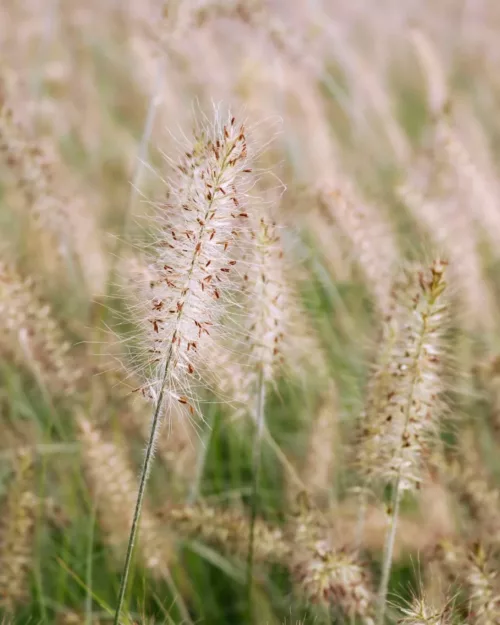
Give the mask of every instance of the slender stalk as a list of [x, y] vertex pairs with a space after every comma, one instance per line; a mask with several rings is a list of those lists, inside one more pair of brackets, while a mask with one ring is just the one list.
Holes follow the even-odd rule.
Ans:
[[154, 446], [161, 419], [161, 409], [171, 360], [173, 352], [173, 346], [170, 346], [169, 353], [165, 364], [160, 391], [155, 405], [149, 440], [147, 446], [142, 469], [138, 493], [127, 550], [124, 566], [117, 605], [114, 618], [113, 625], [119, 625], [119, 621], [124, 601], [133, 551], [137, 535], [142, 507], [147, 482], [149, 475], [154, 453]]
[[263, 437], [265, 426], [265, 411], [266, 389], [263, 370], [261, 370], [258, 381], [256, 411], [255, 415], [257, 428], [254, 444], [252, 463], [252, 481], [251, 508], [250, 526], [249, 543], [247, 565], [247, 588], [249, 611], [251, 615], [252, 607], [252, 600], [253, 570], [255, 527], [258, 509], [258, 495], [260, 478], [261, 462], [261, 454]]
[[382, 574], [379, 591], [377, 614], [377, 621], [378, 625], [383, 625], [384, 621], [389, 580], [392, 564], [392, 560], [397, 527], [398, 518], [402, 492], [400, 487], [401, 483], [401, 476], [399, 475], [396, 483], [392, 500], [392, 515], [390, 527], [385, 541]]

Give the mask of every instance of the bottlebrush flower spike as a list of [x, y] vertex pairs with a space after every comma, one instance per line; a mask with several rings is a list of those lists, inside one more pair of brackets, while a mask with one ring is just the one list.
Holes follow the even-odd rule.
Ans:
[[291, 304], [283, 268], [283, 252], [276, 222], [262, 216], [256, 230], [254, 265], [250, 267], [248, 278], [249, 284], [247, 294], [249, 301], [249, 326], [248, 337], [250, 341], [250, 367], [257, 376], [262, 374], [264, 382], [269, 383], [275, 379], [276, 370], [282, 361], [281, 344], [285, 339], [290, 322]]
[[390, 512], [392, 518], [386, 538], [378, 600], [377, 623], [383, 625], [385, 616], [387, 594], [402, 493], [419, 485], [422, 479], [423, 457], [436, 435], [441, 411], [440, 395], [442, 390], [441, 374], [442, 346], [442, 335], [446, 325], [447, 302], [443, 294], [446, 288], [444, 277], [444, 264], [438, 260], [433, 263], [428, 271], [420, 270], [408, 276], [408, 283], [400, 293], [401, 297], [395, 330], [397, 334], [394, 343], [390, 369], [391, 383], [380, 414], [378, 418], [380, 427], [368, 432], [367, 440], [373, 445], [373, 434], [380, 439], [379, 462], [366, 468], [373, 475], [393, 483], [393, 491]]
[[387, 329], [389, 351], [383, 359], [384, 367], [371, 392], [377, 411], [370, 410], [371, 419], [366, 425], [363, 436], [360, 467], [368, 481], [378, 478], [385, 480], [399, 479], [399, 488], [411, 489], [421, 481], [421, 462], [427, 439], [435, 434], [441, 410], [440, 394], [442, 390], [441, 373], [441, 363], [443, 352], [442, 335], [446, 327], [447, 302], [445, 296], [444, 263], [435, 260], [428, 271], [418, 271], [407, 276], [408, 280], [395, 287], [396, 304], [389, 322], [393, 326]]
[[374, 599], [369, 572], [361, 564], [352, 550], [344, 544], [336, 545], [335, 535], [327, 519], [314, 508], [310, 508], [307, 499], [299, 498], [297, 511], [289, 520], [287, 536], [291, 546], [289, 567], [299, 591], [310, 601], [335, 610], [340, 610], [354, 621], [356, 616], [366, 625], [373, 625], [373, 609]]
[[145, 383], [142, 390], [155, 400], [163, 391], [166, 402], [178, 402], [194, 413], [195, 408], [186, 388], [188, 378], [197, 379], [204, 360], [209, 357], [219, 321], [234, 285], [239, 253], [248, 238], [242, 234], [248, 229], [249, 217], [247, 202], [247, 191], [253, 179], [250, 167], [251, 158], [247, 143], [245, 126], [231, 117], [224, 123], [217, 119], [213, 126], [203, 128], [195, 137], [192, 147], [184, 153], [170, 182], [168, 204], [157, 204], [157, 234], [147, 253], [152, 277], [141, 284], [141, 300], [137, 313], [146, 337], [147, 347], [142, 361], [145, 366]]
[[145, 382], [142, 386], [143, 393], [154, 400], [153, 417], [140, 480], [114, 622], [118, 625], [125, 598], [134, 544], [137, 534], [147, 482], [152, 463], [155, 444], [165, 409], [168, 414], [172, 405], [187, 407], [193, 415], [195, 408], [189, 396], [192, 386], [187, 379], [198, 380], [204, 361], [210, 358], [210, 347], [231, 292], [239, 283], [234, 277], [242, 245], [250, 241], [249, 214], [247, 205], [247, 192], [252, 180], [249, 155], [244, 124], [237, 125], [234, 117], [230, 117], [225, 124], [216, 118], [215, 123], [200, 130], [176, 167], [176, 176], [170, 181], [166, 203], [157, 205], [157, 235], [149, 250], [152, 278], [142, 284], [143, 297], [139, 299], [138, 319], [144, 331], [144, 340], [141, 344]]

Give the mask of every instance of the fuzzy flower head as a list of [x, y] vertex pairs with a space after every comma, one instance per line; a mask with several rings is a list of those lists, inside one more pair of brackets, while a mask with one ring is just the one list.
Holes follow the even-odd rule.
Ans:
[[164, 390], [166, 399], [186, 404], [193, 413], [193, 405], [183, 388], [189, 387], [188, 378], [196, 379], [203, 359], [208, 357], [222, 315], [235, 289], [241, 248], [249, 239], [245, 232], [249, 230], [248, 191], [252, 181], [245, 126], [237, 123], [233, 116], [223, 122], [219, 120], [199, 131], [189, 149], [185, 151], [169, 181], [167, 202], [156, 204], [156, 237], [146, 250], [149, 277], [142, 281], [137, 313], [146, 339], [141, 345], [140, 365], [145, 371], [144, 393], [154, 399]]

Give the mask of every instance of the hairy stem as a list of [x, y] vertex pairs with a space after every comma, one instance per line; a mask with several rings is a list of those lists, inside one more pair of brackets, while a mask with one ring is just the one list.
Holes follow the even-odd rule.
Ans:
[[247, 565], [247, 588], [249, 608], [251, 614], [253, 571], [255, 527], [258, 509], [258, 495], [260, 476], [262, 443], [265, 427], [265, 411], [266, 389], [263, 371], [261, 370], [258, 381], [256, 409], [255, 417], [257, 429], [254, 443], [252, 463], [252, 485], [250, 526], [249, 543]]
[[114, 618], [113, 625], [119, 625], [119, 621], [127, 587], [128, 578], [133, 552], [138, 530], [144, 496], [153, 458], [155, 442], [161, 420], [161, 409], [171, 360], [173, 352], [173, 347], [171, 344], [164, 369], [160, 391], [155, 405], [150, 434], [144, 459], [138, 493], [127, 549], [120, 588], [118, 601]]

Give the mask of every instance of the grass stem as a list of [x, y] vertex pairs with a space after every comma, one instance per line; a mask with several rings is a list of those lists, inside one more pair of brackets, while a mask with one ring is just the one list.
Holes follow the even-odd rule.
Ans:
[[155, 405], [149, 440], [147, 446], [142, 469], [137, 499], [129, 538], [117, 605], [113, 623], [113, 625], [119, 625], [119, 621], [125, 597], [129, 572], [135, 543], [137, 535], [145, 492], [153, 458], [155, 442], [161, 421], [161, 411], [166, 383], [173, 352], [173, 348], [171, 345], [165, 365], [159, 394]]
[[392, 511], [391, 522], [384, 546], [384, 554], [382, 568], [382, 573], [379, 591], [377, 611], [377, 625], [383, 625], [385, 616], [387, 594], [390, 574], [391, 570], [398, 518], [402, 492], [401, 485], [401, 477], [398, 476], [392, 500]]

